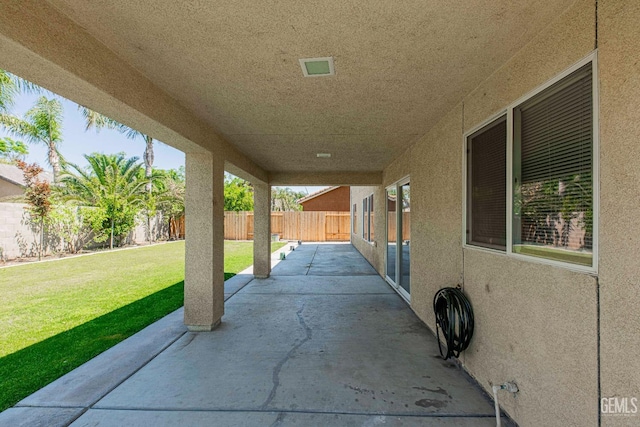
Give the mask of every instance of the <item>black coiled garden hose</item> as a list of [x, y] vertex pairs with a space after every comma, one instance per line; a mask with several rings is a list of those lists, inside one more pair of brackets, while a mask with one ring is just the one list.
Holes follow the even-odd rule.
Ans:
[[[445, 360], [453, 356], [458, 358], [460, 353], [468, 347], [473, 335], [474, 325], [474, 319], [472, 307], [468, 299], [460, 289], [449, 287], [440, 289], [435, 295], [433, 303], [436, 320], [436, 328], [439, 350], [441, 355]], [[440, 338], [440, 328], [442, 331], [444, 340], [447, 346], [446, 355], [444, 354]]]

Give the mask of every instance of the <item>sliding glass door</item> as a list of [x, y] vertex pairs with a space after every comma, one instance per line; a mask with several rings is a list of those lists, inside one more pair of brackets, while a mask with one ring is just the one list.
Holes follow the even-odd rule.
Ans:
[[410, 183], [408, 178], [395, 184], [387, 189], [387, 239], [386, 262], [386, 279], [405, 299], [410, 300], [410, 249], [411, 245], [410, 222], [411, 203], [410, 198]]
[[410, 184], [407, 182], [399, 186], [399, 198], [401, 201], [401, 208], [398, 208], [398, 230], [399, 228], [398, 262], [399, 270], [398, 274], [400, 287], [410, 296], [410, 244], [411, 240], [410, 229]]

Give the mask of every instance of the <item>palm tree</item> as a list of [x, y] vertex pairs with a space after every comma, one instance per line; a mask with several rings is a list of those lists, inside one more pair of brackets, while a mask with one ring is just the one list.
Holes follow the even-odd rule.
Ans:
[[144, 140], [145, 144], [145, 150], [143, 154], [143, 159], [145, 167], [145, 175], [147, 182], [145, 188], [148, 193], [152, 192], [152, 179], [154, 156], [153, 138], [101, 114], [83, 106], [78, 106], [86, 121], [86, 131], [94, 127], [98, 131], [103, 128], [113, 129], [123, 134], [129, 139], [134, 140], [140, 138]]
[[98, 153], [84, 156], [90, 166], [86, 170], [74, 164], [69, 164], [61, 178], [62, 185], [59, 189], [63, 199], [76, 201], [83, 206], [87, 206], [97, 208], [94, 212], [96, 220], [92, 222], [92, 227], [100, 242], [109, 238], [111, 250], [114, 243], [114, 237], [128, 233], [134, 226], [136, 214], [143, 208], [146, 199], [144, 188], [147, 180], [140, 179], [142, 165], [138, 161], [137, 157], [126, 159], [123, 153], [109, 155]]
[[[148, 199], [147, 205], [153, 204], [153, 187], [152, 183], [154, 155], [153, 138], [121, 123], [86, 107], [78, 106], [86, 121], [86, 131], [93, 127], [98, 131], [103, 128], [113, 129], [123, 134], [129, 139], [134, 140], [140, 138], [145, 141], [145, 150], [143, 154], [143, 158], [145, 169], [145, 177], [147, 181], [145, 187]], [[147, 241], [152, 242], [151, 223], [151, 217], [150, 213], [153, 209], [147, 209], [146, 221], [147, 223]]]
[[44, 144], [48, 150], [48, 163], [53, 169], [54, 179], [54, 183], [57, 183], [61, 172], [61, 157], [58, 151], [58, 146], [62, 141], [62, 132], [63, 110], [61, 102], [56, 99], [49, 99], [41, 95], [34, 106], [26, 112], [24, 118], [4, 114], [0, 115], [0, 124], [15, 136], [22, 137], [29, 143], [35, 143]]
[[51, 92], [33, 83], [23, 79], [5, 70], [0, 69], [0, 115], [9, 113], [15, 102], [15, 97], [22, 93], [41, 94], [43, 93], [52, 94]]
[[14, 98], [18, 95], [19, 91], [19, 86], [16, 80], [15, 76], [4, 70], [0, 69], [0, 113], [5, 113], [9, 112], [14, 103]]

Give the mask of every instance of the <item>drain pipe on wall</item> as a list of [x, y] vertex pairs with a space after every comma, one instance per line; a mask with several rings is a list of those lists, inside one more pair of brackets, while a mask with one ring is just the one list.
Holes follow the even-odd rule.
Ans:
[[498, 396], [498, 390], [506, 390], [510, 392], [516, 394], [519, 390], [517, 385], [514, 381], [510, 381], [500, 385], [493, 385], [492, 387], [495, 407], [496, 421], [496, 427], [501, 427], [500, 409], [499, 405]]

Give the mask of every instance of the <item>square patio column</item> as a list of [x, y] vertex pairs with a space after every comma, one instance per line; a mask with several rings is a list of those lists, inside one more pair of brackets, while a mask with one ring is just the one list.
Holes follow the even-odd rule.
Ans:
[[254, 262], [253, 272], [255, 277], [260, 278], [265, 278], [269, 277], [271, 269], [271, 211], [271, 186], [265, 183], [259, 182], [254, 182], [254, 250], [253, 254]]
[[185, 263], [184, 318], [185, 325], [192, 331], [209, 331], [219, 326], [224, 310], [224, 161], [221, 156], [217, 156], [211, 153], [186, 153], [185, 235], [186, 245]]

